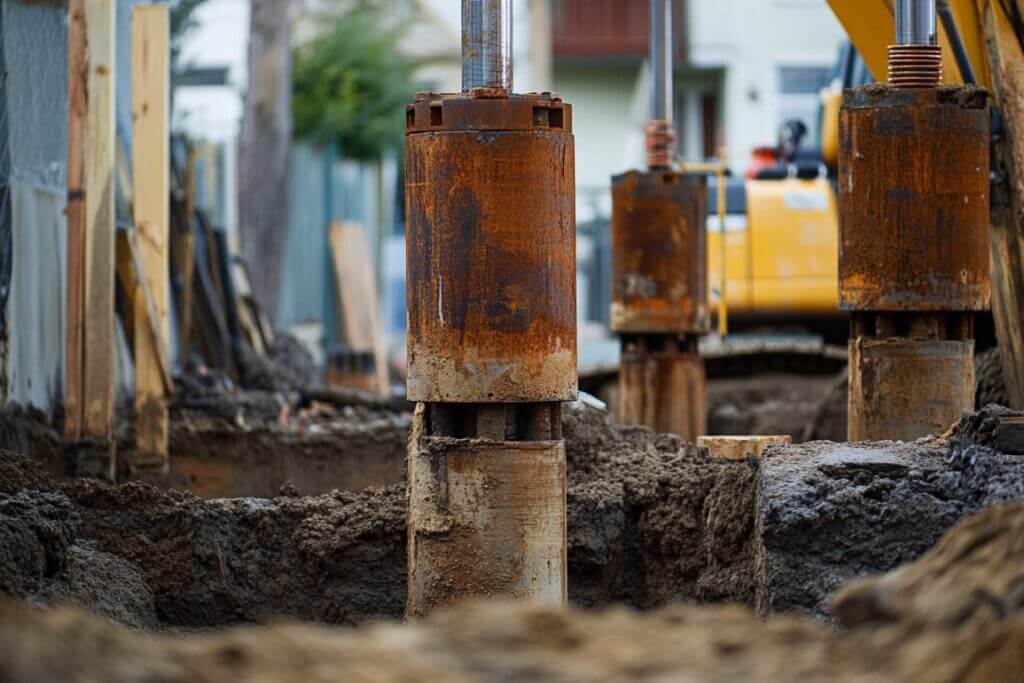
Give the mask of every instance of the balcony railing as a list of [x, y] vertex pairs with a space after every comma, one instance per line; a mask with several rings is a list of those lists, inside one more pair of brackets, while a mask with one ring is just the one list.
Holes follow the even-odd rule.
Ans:
[[[642, 58], [647, 55], [649, 35], [649, 0], [553, 0], [553, 46], [554, 56], [560, 58]], [[682, 57], [681, 47], [684, 43], [684, 15], [685, 3], [681, 0], [674, 0], [674, 40], [677, 46], [677, 56]]]

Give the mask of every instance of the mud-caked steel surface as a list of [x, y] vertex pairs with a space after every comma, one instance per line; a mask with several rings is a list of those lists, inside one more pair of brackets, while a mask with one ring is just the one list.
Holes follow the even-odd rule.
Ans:
[[502, 90], [475, 89], [463, 95], [420, 94], [406, 112], [407, 289], [408, 317], [408, 398], [417, 402], [536, 402], [573, 400], [577, 394], [576, 350], [575, 185], [571, 107], [550, 94], [508, 95]]
[[[563, 604], [567, 601], [566, 460], [564, 441], [515, 442], [421, 436], [411, 438], [408, 465], [408, 581], [407, 616], [421, 616], [435, 607], [471, 597], [501, 597]], [[413, 434], [421, 433], [423, 411], [418, 409]]]
[[624, 424], [648, 426], [658, 432], [676, 434], [691, 442], [705, 432], [706, 412], [706, 380], [703, 360], [698, 353], [678, 350], [650, 350], [646, 348], [632, 348], [627, 344], [622, 351], [619, 376], [619, 420]]
[[989, 117], [986, 92], [977, 88], [897, 89], [875, 85], [845, 92], [841, 116], [841, 150], [839, 168], [840, 241], [839, 272], [840, 309], [854, 311], [971, 311], [987, 309], [989, 301]]
[[701, 176], [686, 175], [671, 171], [645, 172], [632, 171], [613, 178], [613, 201], [611, 227], [613, 262], [613, 298], [611, 308], [611, 328], [618, 333], [707, 333], [709, 326], [706, 273], [706, 240], [705, 221], [707, 198], [706, 180]]
[[937, 340], [927, 341], [896, 338], [878, 340], [861, 337], [850, 342], [850, 380], [848, 414], [848, 437], [850, 441], [913, 440], [929, 435], [940, 435], [965, 414], [974, 410], [974, 394], [975, 380], [972, 341]]

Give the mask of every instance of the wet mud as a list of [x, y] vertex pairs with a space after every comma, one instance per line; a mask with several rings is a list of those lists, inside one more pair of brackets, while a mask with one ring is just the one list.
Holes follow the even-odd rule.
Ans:
[[46, 683], [75, 679], [122, 681], [269, 681], [476, 681], [723, 680], [823, 681], [974, 681], [1017, 680], [1024, 676], [1024, 599], [1024, 506], [1017, 504], [989, 510], [961, 524], [920, 560], [886, 576], [850, 584], [835, 598], [834, 609], [844, 627], [840, 631], [808, 619], [778, 615], [765, 622], [743, 607], [700, 608], [677, 605], [644, 614], [622, 609], [588, 612], [499, 603], [463, 605], [410, 624], [378, 624], [355, 630], [286, 623], [199, 636], [143, 636], [71, 608], [43, 612], [11, 601], [0, 602], [0, 679]]
[[[959, 519], [989, 504], [1024, 497], [1024, 458], [944, 442], [850, 446], [822, 443], [770, 449], [762, 460], [718, 461], [671, 435], [609, 425], [605, 413], [580, 402], [565, 408], [564, 428], [568, 469], [569, 601], [580, 607], [602, 607], [616, 602], [647, 610], [678, 602], [748, 604], [768, 613], [801, 610], [825, 619], [829, 594], [846, 579], [887, 570], [919, 556]], [[75, 604], [99, 611], [126, 625], [144, 628], [203, 630], [288, 617], [332, 624], [358, 624], [372, 619], [401, 617], [406, 601], [406, 492], [403, 484], [306, 496], [287, 482], [272, 497], [205, 499], [140, 483], [113, 486], [93, 480], [55, 481], [38, 460], [6, 452], [0, 454], [0, 525], [6, 550], [0, 565], [0, 592], [40, 604]], [[93, 590], [102, 583], [122, 585], [124, 591]]]

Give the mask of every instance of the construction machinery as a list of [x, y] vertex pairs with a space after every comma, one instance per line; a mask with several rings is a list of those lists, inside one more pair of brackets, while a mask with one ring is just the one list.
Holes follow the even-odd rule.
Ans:
[[[942, 83], [955, 85], [976, 84], [988, 89], [993, 95], [990, 146], [991, 176], [989, 230], [991, 277], [991, 307], [1002, 360], [1003, 376], [1011, 406], [1024, 409], [1024, 271], [1021, 254], [1024, 250], [1024, 129], [1024, 4], [1019, 0], [937, 0], [935, 7], [939, 20], [936, 29], [936, 43], [941, 49]], [[872, 73], [882, 74], [887, 72], [889, 36], [894, 35], [896, 21], [890, 0], [827, 0]]]
[[[707, 218], [708, 274], [712, 311], [718, 315], [720, 331], [767, 327], [775, 330], [791, 326], [822, 335], [834, 343], [845, 338], [845, 316], [838, 311], [837, 265], [838, 259], [838, 204], [837, 199], [839, 106], [843, 90], [873, 82], [873, 76], [852, 44], [846, 43], [841, 48], [821, 98], [819, 134], [817, 140], [806, 140], [807, 129], [800, 121], [789, 121], [781, 128], [777, 145], [757, 149], [745, 178], [729, 177], [725, 184], [725, 221], [720, 221], [714, 209]], [[719, 205], [721, 182], [711, 180], [710, 207]], [[725, 264], [725, 279], [721, 278], [723, 260]], [[728, 314], [730, 326], [722, 324]]]

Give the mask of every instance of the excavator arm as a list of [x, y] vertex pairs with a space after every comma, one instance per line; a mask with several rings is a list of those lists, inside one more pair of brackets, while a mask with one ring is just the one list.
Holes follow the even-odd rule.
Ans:
[[[885, 82], [887, 73], [887, 48], [891, 44], [895, 31], [893, 9], [893, 0], [826, 0], [877, 81]], [[979, 85], [991, 88], [991, 79], [982, 20], [985, 7], [991, 0], [948, 0], [966, 53], [974, 70]], [[943, 48], [945, 83], [962, 84], [964, 80], [956, 61], [950, 38], [940, 21], [939, 40]]]

